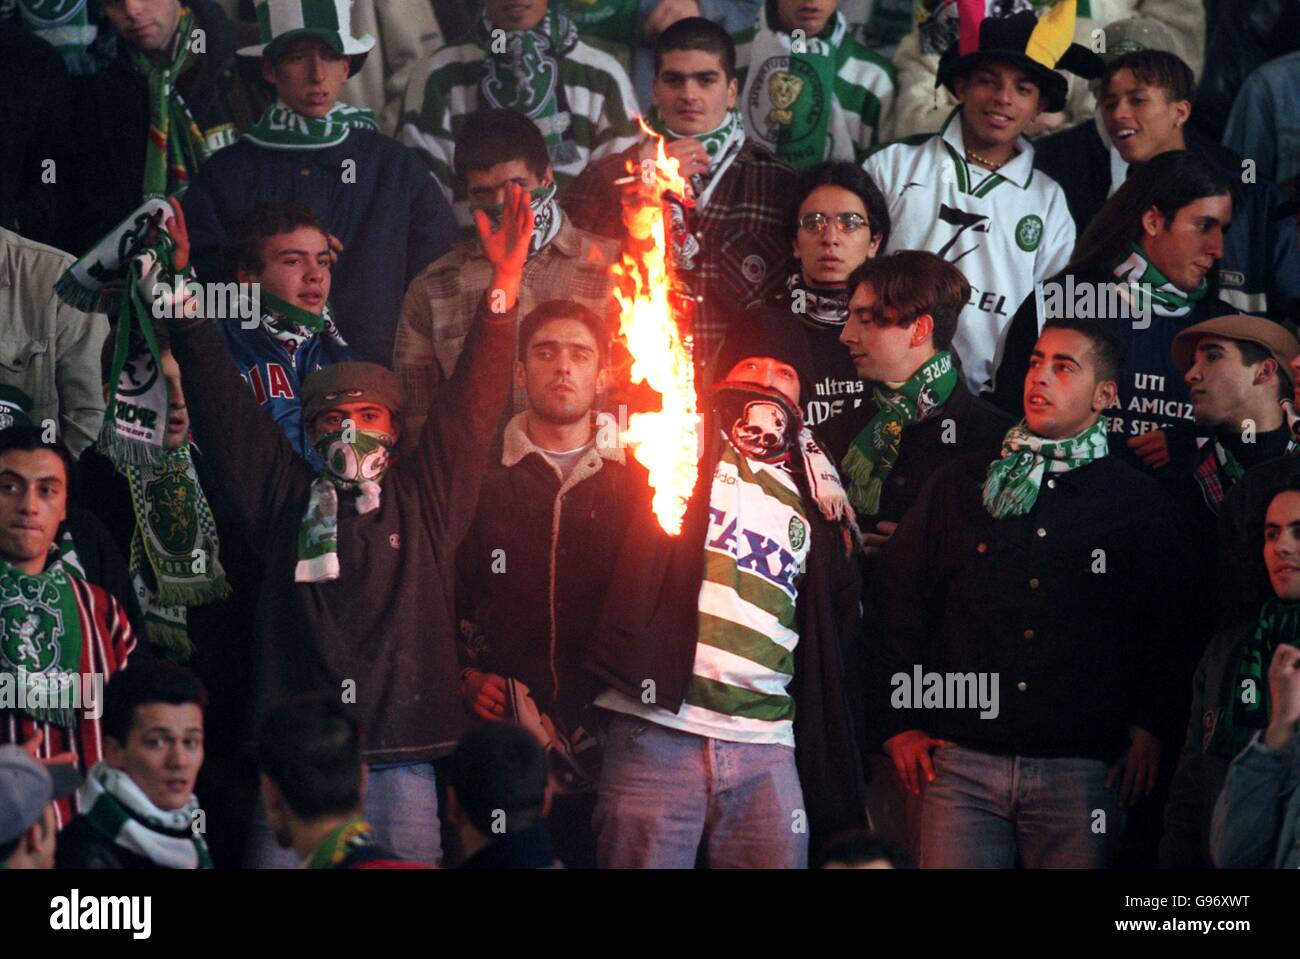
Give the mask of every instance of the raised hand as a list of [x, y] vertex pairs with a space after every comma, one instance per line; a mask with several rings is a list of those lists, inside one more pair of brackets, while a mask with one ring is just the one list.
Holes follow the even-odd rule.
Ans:
[[1271, 717], [1263, 738], [1266, 746], [1276, 749], [1285, 748], [1290, 742], [1300, 721], [1300, 648], [1285, 643], [1278, 646], [1272, 658], [1268, 673], [1271, 701]]
[[506, 185], [506, 194], [501, 222], [494, 230], [486, 213], [476, 209], [473, 214], [485, 256], [497, 272], [508, 274], [521, 275], [530, 247], [534, 223], [529, 194], [514, 182]]

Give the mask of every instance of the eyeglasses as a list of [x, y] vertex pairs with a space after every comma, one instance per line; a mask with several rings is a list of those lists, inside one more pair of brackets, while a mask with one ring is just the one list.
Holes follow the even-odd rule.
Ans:
[[861, 215], [854, 212], [841, 213], [831, 216], [818, 212], [806, 214], [798, 219], [799, 225], [802, 229], [812, 233], [823, 234], [830, 223], [834, 222], [841, 233], [853, 233], [868, 225], [868, 221]]

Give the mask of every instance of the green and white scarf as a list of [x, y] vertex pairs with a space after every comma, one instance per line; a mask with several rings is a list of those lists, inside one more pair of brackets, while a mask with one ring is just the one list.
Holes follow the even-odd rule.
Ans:
[[212, 869], [213, 864], [205, 842], [194, 830], [194, 817], [199, 808], [197, 798], [192, 795], [185, 806], [176, 810], [160, 810], [126, 773], [101, 762], [91, 768], [77, 795], [89, 825], [116, 845], [161, 867], [175, 869]]
[[[557, 186], [553, 180], [549, 185], [544, 185], [531, 191], [530, 205], [534, 215], [534, 223], [528, 255], [529, 259], [550, 243], [560, 231], [563, 215], [562, 209], [556, 200]], [[494, 229], [500, 227], [504, 210], [503, 204], [471, 204], [469, 209], [484, 211]]]
[[760, 14], [751, 48], [745, 88], [742, 92], [747, 132], [780, 158], [801, 170], [823, 160], [827, 149], [829, 125], [835, 96], [836, 52], [844, 42], [848, 29], [844, 15], [837, 10], [819, 35], [804, 40], [799, 51], [793, 50], [792, 35], [769, 20], [770, 5], [766, 5]]
[[485, 16], [479, 23], [474, 39], [484, 54], [486, 71], [480, 83], [480, 94], [486, 104], [523, 114], [533, 121], [541, 131], [554, 166], [560, 166], [577, 161], [579, 157], [561, 76], [563, 59], [580, 41], [576, 25], [552, 6], [539, 24], [532, 29], [505, 32], [505, 51], [499, 51], [498, 30]]
[[51, 548], [57, 550], [41, 573], [32, 575], [0, 559], [0, 671], [11, 674], [23, 687], [24, 712], [34, 720], [50, 723], [66, 729], [74, 727], [77, 721], [77, 709], [59, 709], [60, 693], [79, 681], [83, 637], [79, 607], [68, 577], [83, 575], [74, 557], [71, 538], [66, 535]]
[[[116, 313], [116, 337], [108, 397], [97, 449], [117, 465], [161, 465], [168, 410], [167, 390], [153, 320], [155, 307], [164, 315], [180, 315], [180, 303], [190, 292], [192, 269], [176, 270], [174, 259], [175, 244], [167, 230], [175, 214], [165, 200], [151, 197], [61, 275], [53, 290], [65, 303], [84, 312]], [[152, 243], [147, 242], [149, 230], [157, 225], [157, 235]]]
[[255, 125], [244, 135], [245, 139], [263, 148], [282, 151], [321, 150], [343, 143], [354, 129], [378, 131], [379, 127], [372, 111], [364, 108], [348, 106], [337, 102], [326, 116], [319, 118], [309, 117], [295, 111], [278, 99], [265, 110]]
[[1036, 501], [1045, 473], [1063, 473], [1097, 460], [1108, 454], [1108, 439], [1105, 419], [1100, 419], [1095, 423], [1075, 436], [1060, 440], [1049, 440], [1033, 434], [1022, 420], [1007, 433], [1002, 445], [1001, 457], [990, 465], [983, 489], [983, 504], [993, 518], [1028, 514]]
[[1170, 281], [1150, 262], [1142, 248], [1136, 244], [1130, 244], [1130, 256], [1115, 268], [1114, 275], [1124, 282], [1117, 287], [1118, 292], [1127, 299], [1131, 297], [1134, 308], [1144, 314], [1148, 307], [1146, 298], [1150, 298], [1150, 311], [1156, 315], [1167, 317], [1180, 317], [1188, 315], [1200, 300], [1207, 296], [1207, 283], [1204, 279], [1195, 291], [1186, 292], [1177, 287]]
[[219, 557], [219, 542], [213, 514], [198, 481], [188, 442], [165, 453], [162, 466], [126, 466], [122, 471], [127, 479], [136, 523], [130, 547], [129, 571], [140, 595], [150, 641], [180, 659], [188, 659], [193, 650], [186, 631], [186, 606], [210, 603], [228, 597], [230, 590]]
[[353, 429], [335, 431], [318, 438], [315, 447], [325, 465], [326, 473], [316, 478], [311, 485], [307, 510], [300, 526], [298, 560], [295, 570], [295, 583], [316, 583], [336, 580], [341, 573], [338, 558], [338, 499], [340, 491], [357, 492], [356, 510], [361, 515], [379, 508], [382, 501], [381, 481], [389, 466], [389, 453], [395, 440], [387, 434]]
[[146, 79], [148, 85], [149, 124], [142, 196], [168, 195], [185, 185], [209, 155], [208, 145], [176, 86], [176, 82], [189, 61], [191, 50], [189, 40], [195, 21], [194, 13], [185, 7], [182, 13], [172, 45], [171, 60], [163, 65], [156, 63], [134, 45], [127, 43], [129, 60], [134, 70]]
[[89, 64], [90, 59], [86, 51], [96, 39], [99, 27], [90, 22], [87, 0], [19, 0], [18, 4], [24, 28], [29, 32], [54, 46], [74, 73], [81, 72], [72, 69], [73, 65]]
[[[1271, 716], [1271, 699], [1266, 671], [1274, 651], [1282, 643], [1300, 647], [1300, 603], [1271, 598], [1263, 604], [1253, 632], [1242, 644], [1223, 686], [1224, 698], [1221, 713], [1206, 749], [1209, 753], [1231, 759], [1242, 751], [1255, 733], [1267, 726]], [[1242, 698], [1246, 689], [1254, 689], [1249, 703]]]
[[923, 364], [908, 380], [898, 386], [878, 385], [872, 390], [878, 411], [853, 440], [841, 464], [849, 485], [848, 496], [858, 514], [874, 516], [879, 513], [885, 480], [897, 463], [904, 427], [922, 421], [945, 404], [957, 385], [959, 374], [950, 352], [942, 351]]

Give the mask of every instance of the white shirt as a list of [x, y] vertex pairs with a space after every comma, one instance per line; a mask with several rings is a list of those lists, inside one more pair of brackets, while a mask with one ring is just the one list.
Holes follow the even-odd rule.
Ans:
[[991, 388], [1011, 317], [1036, 284], [1064, 268], [1074, 247], [1076, 232], [1062, 189], [1051, 177], [1033, 167], [1033, 146], [1022, 136], [1017, 143], [1020, 153], [994, 173], [969, 163], [966, 158], [958, 109], [951, 113], [939, 132], [915, 142], [904, 141], [884, 147], [862, 164], [887, 198], [892, 227], [888, 250], [916, 249], [934, 251], [958, 267], [972, 286], [972, 296], [960, 317], [954, 343], [968, 387], [977, 394]]

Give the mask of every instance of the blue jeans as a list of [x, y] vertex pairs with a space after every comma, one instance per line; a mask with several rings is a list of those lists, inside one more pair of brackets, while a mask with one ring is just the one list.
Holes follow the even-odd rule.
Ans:
[[935, 779], [925, 787], [922, 802], [919, 861], [922, 868], [1013, 868], [1018, 858], [1025, 868], [1104, 868], [1110, 863], [1123, 827], [1123, 815], [1117, 804], [1118, 788], [1103, 788], [1109, 766], [1098, 760], [1078, 758], [1036, 758], [996, 755], [952, 745], [937, 748], [933, 754]]
[[599, 868], [693, 868], [702, 842], [711, 868], [806, 868], [808, 856], [807, 818], [792, 748], [779, 745], [728, 742], [685, 733], [633, 717], [616, 715], [609, 724], [593, 825], [597, 838], [597, 861]]
[[[442, 849], [435, 774], [432, 762], [409, 765], [369, 769], [363, 808], [363, 816], [374, 829], [379, 842], [400, 857], [431, 865], [438, 865], [442, 857]], [[269, 826], [262, 806], [259, 801], [249, 836], [245, 868], [296, 868], [301, 863], [293, 849], [279, 846]]]

